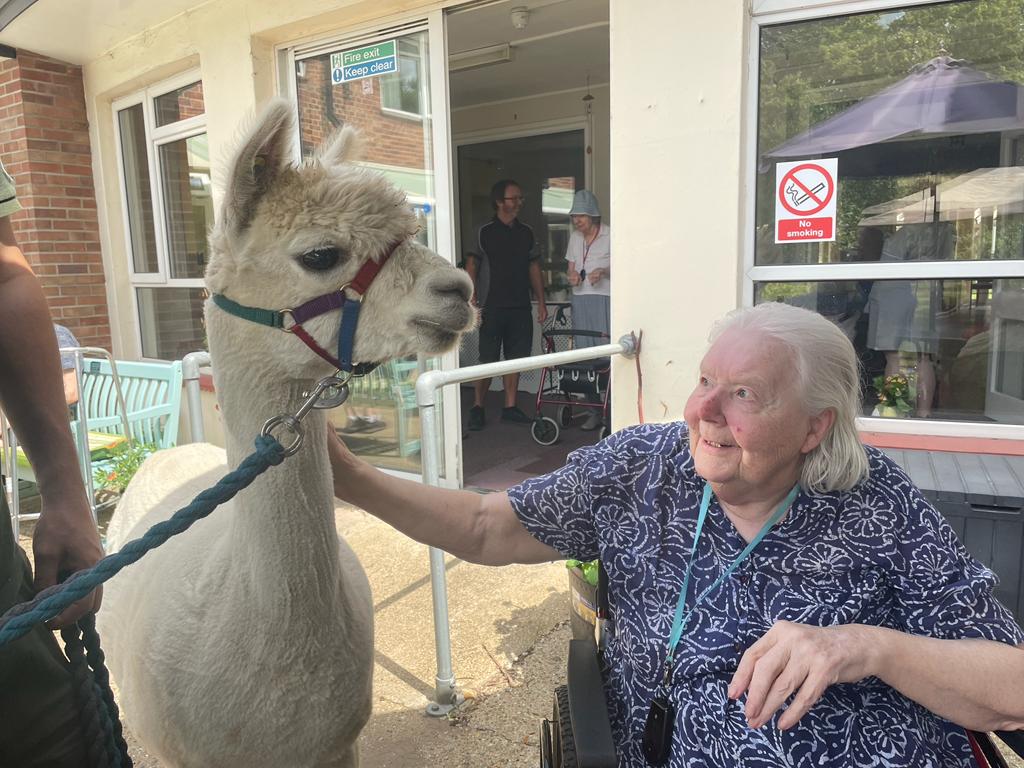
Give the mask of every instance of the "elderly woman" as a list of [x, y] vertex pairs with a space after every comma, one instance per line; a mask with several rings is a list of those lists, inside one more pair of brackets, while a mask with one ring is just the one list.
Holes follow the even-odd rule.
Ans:
[[946, 768], [973, 765], [964, 729], [1024, 729], [1024, 634], [991, 593], [996, 577], [967, 553], [943, 519], [893, 461], [860, 443], [855, 427], [859, 384], [853, 347], [839, 329], [813, 312], [778, 303], [733, 312], [715, 329], [682, 423], [635, 426], [571, 455], [565, 467], [496, 495], [430, 489], [384, 475], [356, 459], [336, 440], [331, 446], [336, 492], [416, 538], [471, 561], [493, 564], [599, 557], [607, 571], [614, 628], [606, 653], [606, 692], [621, 766], [893, 766]]
[[[574, 230], [570, 236], [565, 256], [568, 266], [568, 280], [572, 288], [572, 316], [574, 328], [600, 331], [608, 335], [610, 327], [610, 229], [601, 222], [601, 214], [596, 196], [588, 190], [580, 190], [575, 193], [569, 214]], [[598, 339], [579, 339], [576, 343], [580, 346], [596, 345], [603, 342]]]

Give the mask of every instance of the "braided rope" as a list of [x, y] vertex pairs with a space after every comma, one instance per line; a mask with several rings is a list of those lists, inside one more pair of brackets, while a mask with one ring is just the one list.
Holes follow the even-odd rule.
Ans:
[[[212, 488], [202, 492], [187, 506], [179, 510], [167, 520], [152, 526], [143, 536], [128, 543], [118, 552], [104, 558], [92, 567], [75, 573], [66, 581], [42, 591], [31, 601], [14, 606], [0, 617], [0, 647], [24, 635], [36, 624], [57, 616], [67, 607], [171, 537], [186, 530], [195, 522], [209, 515], [216, 507], [232, 498], [270, 467], [281, 463], [286, 456], [285, 450], [273, 436], [260, 436], [255, 441], [256, 450]], [[132, 762], [128, 750], [95, 625], [95, 616], [91, 614], [79, 620], [76, 626], [61, 631], [71, 668], [74, 688], [90, 764], [94, 768], [131, 768]]]
[[111, 689], [109, 674], [105, 665], [105, 656], [100, 645], [100, 640], [95, 624], [95, 614], [90, 614], [79, 620], [78, 624], [81, 628], [87, 659], [100, 695], [100, 703], [106, 714], [105, 724], [109, 722], [111, 731], [108, 746], [108, 753], [114, 758], [113, 765], [131, 768], [132, 763], [124, 736], [118, 708]]
[[103, 721], [104, 712], [100, 705], [101, 696], [88, 665], [84, 648], [80, 636], [80, 629], [77, 625], [61, 631], [71, 669], [74, 693], [79, 712], [79, 718], [90, 766], [97, 768], [106, 768], [110, 765], [109, 756], [109, 743]]
[[179, 510], [169, 519], [153, 526], [141, 537], [125, 544], [121, 550], [104, 558], [90, 568], [78, 571], [65, 581], [40, 592], [33, 600], [14, 606], [0, 617], [0, 647], [27, 633], [35, 624], [54, 618], [70, 605], [89, 594], [94, 589], [171, 537], [186, 530], [195, 522], [209, 515], [216, 507], [232, 498], [269, 467], [281, 463], [285, 457], [285, 450], [274, 436], [259, 436], [255, 442], [256, 450], [245, 459], [236, 470], [225, 476], [213, 487], [202, 492], [188, 505]]

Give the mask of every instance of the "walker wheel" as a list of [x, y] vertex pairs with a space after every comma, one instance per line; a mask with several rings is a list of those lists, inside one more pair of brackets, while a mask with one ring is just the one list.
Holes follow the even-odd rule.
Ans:
[[573, 416], [572, 407], [568, 405], [559, 406], [557, 413], [558, 421], [563, 428], [567, 428], [571, 425]]
[[599, 440], [603, 440], [610, 435], [610, 427], [606, 424], [602, 424], [602, 425], [599, 431]]
[[532, 438], [539, 444], [546, 446], [554, 444], [558, 439], [560, 431], [559, 427], [555, 420], [549, 417], [542, 417], [535, 420], [531, 427]]

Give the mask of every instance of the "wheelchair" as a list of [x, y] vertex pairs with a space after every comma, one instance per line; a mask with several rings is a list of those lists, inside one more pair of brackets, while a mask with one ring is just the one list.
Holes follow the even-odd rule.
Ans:
[[[602, 641], [609, 616], [607, 593], [607, 578], [603, 569], [599, 567], [595, 637], [570, 640], [566, 684], [555, 688], [552, 718], [543, 720], [540, 727], [540, 768], [617, 768], [617, 757], [612, 736], [600, 665]], [[1012, 768], [989, 733], [967, 730], [967, 736], [978, 768]], [[1024, 758], [1024, 731], [996, 731], [995, 735], [1019, 757]]]

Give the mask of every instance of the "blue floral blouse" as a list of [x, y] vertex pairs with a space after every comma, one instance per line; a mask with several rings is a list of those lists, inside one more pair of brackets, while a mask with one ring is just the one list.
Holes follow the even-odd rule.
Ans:
[[[891, 459], [869, 447], [870, 477], [849, 492], [814, 495], [801, 491], [785, 519], [772, 530], [724, 584], [697, 607], [678, 646], [670, 698], [677, 714], [669, 765], [673, 768], [743, 768], [875, 766], [937, 768], [974, 765], [963, 729], [943, 720], [875, 678], [831, 686], [798, 725], [783, 733], [776, 728], [777, 716], [756, 731], [749, 728], [743, 714], [744, 699], [730, 702], [726, 689], [744, 650], [780, 620], [819, 625], [865, 623], [938, 638], [984, 638], [1012, 644], [1024, 643], [1024, 634], [992, 593], [997, 577], [967, 552], [943, 518]], [[508, 491], [513, 508], [531, 535], [569, 557], [585, 560], [599, 557], [608, 574], [614, 630], [607, 653], [606, 692], [621, 766], [646, 766], [640, 745], [645, 720], [659, 681], [675, 607], [692, 541], [704, 482], [694, 471], [685, 423], [645, 425], [622, 430], [600, 444], [575, 451], [561, 470], [526, 481]], [[713, 498], [694, 562], [687, 606], [738, 556], [745, 543]]]

